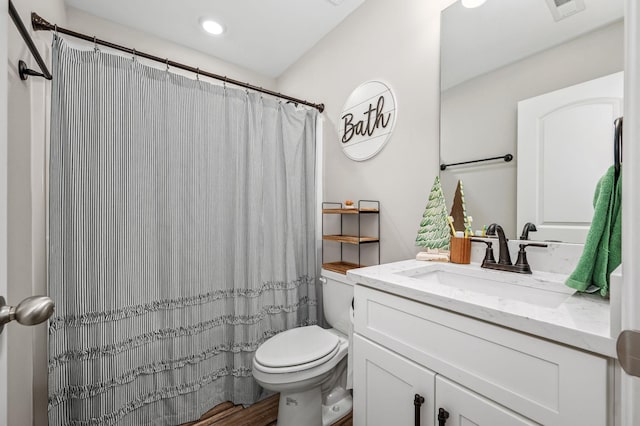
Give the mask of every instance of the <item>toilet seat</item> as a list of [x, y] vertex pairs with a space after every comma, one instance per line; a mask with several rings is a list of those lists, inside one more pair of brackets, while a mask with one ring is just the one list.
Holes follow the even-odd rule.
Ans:
[[259, 361], [255, 360], [255, 368], [265, 373], [277, 374], [292, 373], [310, 369], [317, 366], [321, 365], [325, 363], [336, 355], [340, 347], [336, 347], [332, 352], [321, 358], [308, 363], [291, 366], [283, 367], [268, 367], [263, 365], [259, 363]]
[[340, 346], [340, 338], [336, 335], [315, 325], [287, 330], [273, 337], [261, 345], [256, 352], [254, 359], [255, 367], [264, 372], [277, 374], [290, 373], [309, 369], [325, 363], [336, 355]]

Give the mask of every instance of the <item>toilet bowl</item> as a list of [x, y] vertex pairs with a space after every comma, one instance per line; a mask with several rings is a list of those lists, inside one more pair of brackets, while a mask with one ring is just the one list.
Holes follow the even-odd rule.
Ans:
[[324, 309], [327, 322], [337, 328], [325, 329], [315, 325], [291, 329], [278, 334], [264, 342], [256, 351], [253, 362], [253, 376], [263, 388], [280, 393], [278, 420], [278, 426], [328, 426], [350, 412], [352, 404], [350, 392], [345, 390], [346, 382], [347, 358], [349, 343], [347, 334], [348, 330], [350, 306], [353, 295], [353, 287], [344, 276], [322, 270], [324, 306], [332, 306]]

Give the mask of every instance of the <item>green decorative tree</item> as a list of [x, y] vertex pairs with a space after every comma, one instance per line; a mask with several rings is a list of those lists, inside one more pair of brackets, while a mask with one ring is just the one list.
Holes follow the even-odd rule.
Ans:
[[447, 211], [444, 196], [439, 178], [440, 177], [436, 177], [427, 203], [416, 239], [416, 245], [427, 248], [449, 250], [450, 230], [447, 219]]
[[453, 202], [452, 207], [450, 214], [454, 220], [454, 228], [458, 231], [465, 231], [465, 229], [470, 229], [470, 225], [467, 214], [463, 188], [463, 184], [461, 180], [459, 180], [456, 189]]

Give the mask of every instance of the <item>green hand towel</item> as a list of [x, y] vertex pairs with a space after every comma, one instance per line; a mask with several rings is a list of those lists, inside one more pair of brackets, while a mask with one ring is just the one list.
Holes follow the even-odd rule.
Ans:
[[598, 182], [594, 196], [594, 214], [581, 257], [575, 270], [567, 280], [566, 285], [580, 291], [585, 291], [591, 285], [599, 287], [602, 297], [608, 294], [610, 273], [621, 263], [621, 196], [622, 178], [621, 173], [616, 181], [614, 166], [612, 166]]
[[622, 208], [621, 204], [622, 196], [622, 171], [620, 168], [620, 174], [615, 184], [614, 209], [613, 207], [612, 218], [613, 220], [609, 243], [609, 252], [605, 280], [606, 286], [601, 286], [601, 294], [606, 297], [609, 287], [608, 285], [611, 273], [621, 264], [622, 258]]

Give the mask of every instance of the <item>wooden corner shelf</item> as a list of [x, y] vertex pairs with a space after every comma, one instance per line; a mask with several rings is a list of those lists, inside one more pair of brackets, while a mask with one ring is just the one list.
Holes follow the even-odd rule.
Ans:
[[323, 263], [322, 266], [325, 270], [327, 270], [343, 274], [345, 274], [349, 270], [364, 267], [364, 265], [358, 265], [353, 263], [340, 261], [338, 262]]
[[358, 236], [348, 235], [323, 235], [323, 240], [340, 242], [343, 243], [354, 244], [354, 245], [372, 242], [377, 242], [380, 240], [376, 237], [366, 237], [362, 236], [358, 238]]
[[354, 208], [327, 208], [322, 210], [323, 214], [364, 214], [379, 213], [379, 210], [374, 208], [362, 208], [358, 209]]
[[[378, 265], [380, 261], [380, 202], [375, 200], [360, 200], [350, 208], [345, 208], [344, 203], [334, 202], [322, 202], [322, 265], [324, 269], [344, 274], [351, 269], [363, 267], [361, 259], [361, 245], [377, 245], [377, 253]], [[339, 244], [339, 260], [331, 262], [325, 262], [325, 241], [331, 241]], [[357, 263], [352, 263], [344, 260], [343, 244], [357, 245]], [[340, 219], [330, 219], [332, 231], [327, 233], [325, 227], [325, 215], [340, 215]], [[366, 233], [370, 235], [376, 233], [373, 227], [377, 227], [377, 236], [362, 236], [362, 222], [367, 224]], [[352, 234], [345, 234], [344, 225], [345, 220], [352, 225], [348, 232]], [[348, 253], [350, 257], [355, 257], [352, 248]], [[357, 232], [352, 229], [357, 227]]]

